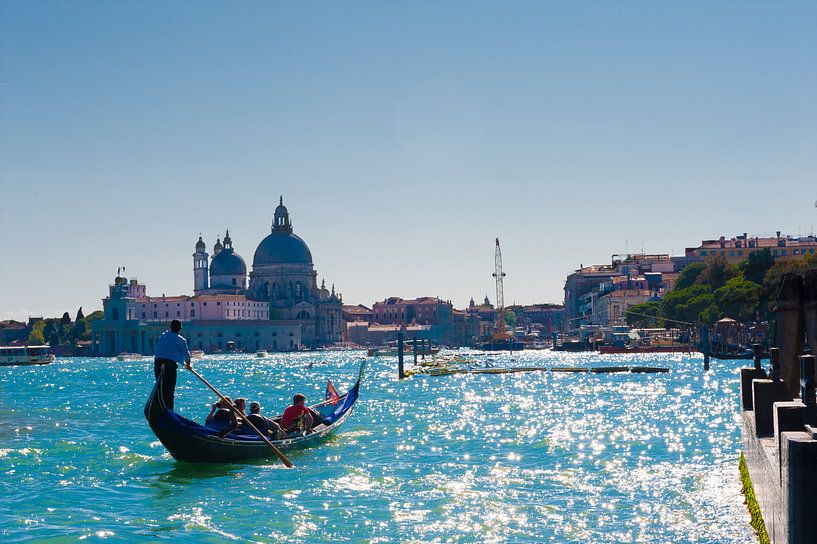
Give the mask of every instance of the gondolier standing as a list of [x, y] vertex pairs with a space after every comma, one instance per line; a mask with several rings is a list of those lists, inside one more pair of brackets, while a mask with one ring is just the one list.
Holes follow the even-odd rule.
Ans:
[[162, 397], [168, 410], [174, 410], [174, 394], [177, 376], [178, 364], [185, 364], [186, 368], [191, 368], [191, 357], [186, 339], [181, 335], [182, 325], [179, 320], [172, 320], [170, 326], [170, 330], [163, 333], [157, 341], [155, 352], [155, 376], [157, 381], [163, 370], [164, 374], [162, 382]]

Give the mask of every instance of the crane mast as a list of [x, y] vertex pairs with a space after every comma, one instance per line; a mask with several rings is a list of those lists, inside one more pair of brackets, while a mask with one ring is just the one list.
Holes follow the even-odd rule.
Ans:
[[497, 333], [494, 335], [495, 339], [503, 339], [506, 335], [505, 331], [504, 312], [504, 279], [505, 274], [502, 269], [502, 258], [500, 245], [500, 241], [496, 237], [495, 254], [495, 272], [493, 273], [496, 283], [496, 293], [497, 323]]

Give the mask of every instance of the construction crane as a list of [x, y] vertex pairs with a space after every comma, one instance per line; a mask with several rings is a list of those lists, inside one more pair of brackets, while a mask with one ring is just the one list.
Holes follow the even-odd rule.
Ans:
[[502, 258], [500, 245], [500, 241], [496, 237], [495, 254], [495, 272], [493, 273], [496, 283], [496, 298], [497, 320], [497, 330], [493, 337], [494, 340], [506, 340], [511, 336], [506, 333], [506, 328], [504, 318], [504, 280], [505, 274], [502, 268]]

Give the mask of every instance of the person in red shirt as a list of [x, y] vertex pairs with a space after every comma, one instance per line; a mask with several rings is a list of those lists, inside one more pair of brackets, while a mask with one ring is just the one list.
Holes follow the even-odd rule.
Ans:
[[314, 420], [310, 411], [305, 405], [306, 397], [302, 394], [298, 393], [293, 396], [293, 404], [284, 411], [282, 417], [280, 426], [285, 432], [302, 431], [310, 432], [312, 428]]

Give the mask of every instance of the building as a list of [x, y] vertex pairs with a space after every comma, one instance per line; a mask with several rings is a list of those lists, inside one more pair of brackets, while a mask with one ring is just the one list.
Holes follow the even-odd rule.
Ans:
[[[599, 324], [601, 319], [609, 320], [612, 314], [609, 303], [614, 299], [601, 300], [606, 294], [624, 290], [638, 290], [652, 292], [647, 298], [654, 297], [659, 298], [674, 288], [675, 281], [681, 269], [691, 262], [698, 260], [697, 256], [672, 257], [666, 254], [629, 254], [627, 255], [613, 255], [609, 265], [593, 265], [586, 267], [582, 266], [567, 277], [565, 284], [565, 302], [563, 328], [568, 331], [576, 329], [582, 325]], [[628, 302], [637, 300], [641, 297], [634, 296], [624, 299]], [[619, 308], [618, 302], [612, 307]]]
[[4, 320], [0, 322], [0, 345], [8, 345], [14, 343], [26, 342], [31, 331], [31, 323], [20, 322], [13, 320]]
[[103, 303], [104, 318], [94, 322], [93, 343], [96, 354], [113, 355], [124, 351], [148, 354], [153, 352], [155, 338], [165, 330], [172, 318], [184, 322], [184, 333], [191, 348], [211, 352], [230, 350], [246, 351], [259, 350], [286, 351], [339, 342], [342, 338], [342, 297], [326, 287], [323, 281], [319, 287], [310, 251], [305, 242], [294, 234], [288, 211], [281, 199], [275, 211], [271, 233], [258, 244], [249, 276], [244, 260], [234, 247], [229, 231], [215, 242], [212, 258], [207, 254], [205, 241], [199, 236], [193, 255], [193, 295], [151, 297], [136, 278], [126, 278], [118, 273]]
[[461, 345], [455, 335], [454, 311], [452, 303], [435, 297], [421, 297], [413, 299], [404, 299], [400, 297], [390, 297], [374, 304], [370, 310], [363, 305], [343, 307], [347, 341], [363, 345], [377, 345], [387, 341], [395, 340], [400, 329], [405, 329], [406, 334], [419, 338], [429, 339], [436, 343], [446, 345]]
[[701, 260], [713, 257], [722, 257], [731, 263], [737, 263], [747, 259], [749, 255], [768, 249], [774, 259], [788, 258], [789, 259], [815, 255], [817, 251], [817, 237], [813, 235], [801, 237], [794, 237], [790, 235], [782, 236], [779, 230], [774, 237], [749, 237], [747, 233], [727, 239], [723, 236], [715, 240], [703, 240], [699, 246], [685, 249], [686, 256]]

